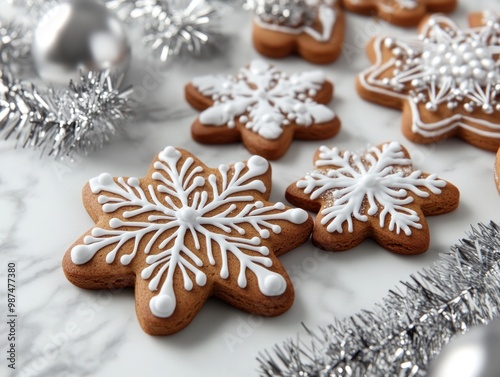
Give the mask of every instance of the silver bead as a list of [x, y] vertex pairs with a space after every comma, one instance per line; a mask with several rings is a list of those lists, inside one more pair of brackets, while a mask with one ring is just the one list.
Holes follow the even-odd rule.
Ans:
[[128, 66], [130, 58], [130, 46], [124, 30], [120, 22], [109, 12], [105, 6], [93, 0], [67, 0], [50, 9], [43, 17], [35, 29], [32, 47], [32, 53], [37, 71], [41, 78], [52, 83], [67, 85], [70, 79], [77, 80], [80, 75], [79, 71], [100, 71], [108, 69], [113, 73], [124, 72]]
[[445, 346], [437, 358], [431, 363], [428, 375], [428, 377], [458, 377], [497, 377], [500, 370], [500, 359], [498, 356], [500, 353], [500, 321], [496, 320], [487, 325], [481, 325], [473, 328], [467, 333], [463, 335], [459, 335], [451, 340], [449, 344]]

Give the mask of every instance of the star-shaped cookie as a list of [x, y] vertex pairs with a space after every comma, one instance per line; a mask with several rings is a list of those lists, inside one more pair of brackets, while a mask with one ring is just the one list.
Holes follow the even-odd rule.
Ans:
[[68, 279], [77, 286], [89, 289], [135, 287], [136, 311], [140, 324], [147, 333], [155, 335], [172, 334], [182, 329], [191, 322], [209, 296], [215, 296], [240, 309], [266, 316], [274, 316], [285, 312], [293, 303], [294, 293], [291, 281], [277, 257], [305, 242], [309, 237], [313, 225], [312, 218], [303, 210], [268, 201], [271, 188], [271, 167], [263, 157], [253, 156], [246, 162], [209, 168], [188, 152], [168, 146], [154, 160], [145, 178], [114, 178], [106, 173], [90, 180], [83, 190], [84, 205], [96, 224], [73, 244], [63, 258], [63, 269]]
[[283, 58], [293, 54], [297, 54], [307, 61], [317, 64], [327, 64], [336, 60], [339, 56], [343, 46], [345, 23], [344, 15], [336, 0], [319, 0], [313, 1], [295, 0], [276, 2], [264, 1], [259, 2], [253, 24], [252, 37], [254, 46], [260, 54], [273, 58]]
[[457, 0], [342, 0], [344, 7], [349, 10], [357, 13], [366, 14], [375, 14], [386, 21], [396, 25], [408, 27], [417, 25], [420, 20], [428, 13], [441, 12], [446, 13], [451, 12], [456, 8]]
[[429, 231], [425, 216], [442, 214], [452, 211], [459, 205], [459, 190], [448, 182], [414, 169], [408, 153], [398, 142], [392, 142], [368, 149], [364, 154], [358, 154], [348, 151], [341, 151], [337, 148], [320, 147], [314, 156], [315, 168], [303, 178], [287, 188], [286, 197], [290, 203], [310, 211], [318, 212], [312, 237], [313, 244], [326, 250], [341, 251], [352, 248], [359, 244], [366, 238], [371, 238], [388, 250], [402, 254], [418, 254], [427, 251], [430, 242]]
[[288, 75], [261, 60], [253, 60], [249, 66], [242, 68], [236, 76], [212, 75], [195, 78], [185, 86], [186, 101], [202, 112], [192, 125], [192, 137], [199, 142], [209, 144], [221, 144], [241, 141], [252, 154], [257, 154], [271, 160], [278, 159], [286, 153], [293, 139], [310, 140], [326, 139], [335, 136], [340, 128], [340, 121], [333, 111], [325, 105], [333, 97], [333, 86], [325, 77], [324, 72], [317, 70]]
[[471, 29], [462, 30], [450, 19], [441, 15], [436, 15], [424, 20], [420, 27], [418, 39], [404, 41], [397, 38], [374, 38], [367, 47], [367, 54], [374, 65], [360, 74], [357, 80], [358, 93], [365, 99], [383, 105], [403, 109], [402, 128], [404, 135], [412, 141], [419, 143], [432, 143], [456, 136], [480, 148], [495, 151], [500, 147], [500, 25], [497, 18], [493, 19], [485, 13], [470, 16]]

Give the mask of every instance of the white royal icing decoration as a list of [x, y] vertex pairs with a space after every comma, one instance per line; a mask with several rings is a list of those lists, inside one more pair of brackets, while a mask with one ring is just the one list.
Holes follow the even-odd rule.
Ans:
[[232, 76], [212, 75], [195, 78], [191, 83], [205, 96], [211, 96], [214, 102], [213, 106], [200, 113], [200, 122], [207, 126], [227, 126], [234, 129], [237, 120], [248, 128], [267, 139], [277, 139], [283, 132], [282, 127], [289, 125], [291, 121], [300, 126], [305, 127], [330, 121], [335, 118], [334, 112], [324, 105], [316, 103], [312, 99], [321, 88], [326, 79], [323, 72], [318, 70], [305, 72], [288, 76], [262, 60], [253, 60], [249, 67], [242, 68], [236, 77]]
[[[359, 76], [361, 85], [370, 91], [408, 100], [412, 111], [412, 131], [427, 137], [439, 136], [459, 126], [482, 136], [500, 138], [500, 125], [473, 116], [454, 114], [447, 118], [431, 123], [423, 123], [417, 105], [423, 102], [428, 111], [435, 112], [443, 103], [452, 111], [461, 105], [468, 114], [479, 110], [486, 114], [500, 113], [500, 24], [491, 20], [481, 27], [462, 31], [449, 18], [437, 15], [430, 18], [422, 29], [419, 40], [405, 42], [390, 38], [380, 38], [375, 41], [376, 64], [364, 72]], [[393, 57], [383, 64], [382, 57], [382, 48], [390, 49]], [[383, 72], [392, 72], [392, 76], [380, 78]], [[468, 122], [476, 123], [481, 128], [471, 126]]]
[[[218, 168], [222, 182], [218, 182], [215, 174], [203, 177], [203, 167], [195, 164], [195, 160], [190, 156], [177, 168], [182, 153], [172, 147], [167, 147], [159, 154], [152, 177], [156, 184], [142, 187], [138, 178], [119, 178], [115, 180], [108, 174], [102, 174], [90, 181], [91, 192], [99, 194], [98, 201], [105, 213], [113, 213], [123, 208], [127, 209], [119, 216], [110, 220], [108, 229], [96, 227], [89, 236], [84, 237], [84, 243], [73, 248], [70, 255], [73, 263], [80, 265], [89, 261], [103, 248], [115, 245], [106, 255], [106, 262], [110, 264], [114, 262], [123, 245], [132, 241], [134, 246], [131, 254], [123, 254], [118, 261], [123, 265], [129, 265], [139, 251], [139, 244], [146, 235], [151, 236], [143, 251], [147, 256], [144, 261], [149, 265], [140, 272], [143, 279], [149, 279], [149, 289], [159, 293], [150, 300], [150, 309], [154, 315], [163, 318], [171, 316], [176, 306], [176, 296], [174, 290], [174, 272], [181, 271], [185, 290], [190, 291], [193, 287], [192, 275], [198, 287], [207, 283], [207, 275], [201, 270], [203, 263], [199, 256], [201, 244], [205, 243], [207, 257], [211, 265], [215, 265], [213, 245], [217, 245], [221, 259], [220, 276], [223, 280], [229, 277], [228, 252], [239, 260], [240, 270], [237, 281], [240, 288], [247, 286], [246, 270], [253, 272], [257, 278], [259, 289], [265, 296], [278, 296], [286, 290], [286, 281], [282, 276], [268, 269], [272, 264], [267, 247], [261, 245], [261, 240], [269, 237], [272, 232], [278, 234], [282, 228], [273, 222], [280, 220], [300, 224], [307, 220], [308, 214], [300, 209], [286, 209], [283, 203], [277, 203], [270, 206], [254, 199], [248, 192], [254, 190], [262, 193], [266, 191], [265, 183], [257, 178], [268, 171], [269, 163], [263, 158], [256, 156], [251, 157], [246, 164], [240, 161], [232, 167], [223, 164]], [[244, 237], [246, 232], [240, 225], [250, 225], [260, 234], [249, 239]], [[190, 234], [196, 246], [192, 250], [185, 245], [185, 237]], [[212, 232], [211, 228], [221, 229], [222, 233]], [[145, 222], [143, 214], [149, 214]]]
[[413, 171], [410, 159], [406, 158], [401, 145], [397, 142], [392, 142], [384, 145], [380, 148], [372, 147], [366, 154], [360, 155], [347, 151], [342, 153], [336, 148], [320, 147], [320, 159], [315, 162], [316, 170], [311, 172], [304, 179], [297, 182], [297, 187], [303, 190], [313, 200], [323, 197], [327, 199], [326, 207], [321, 211], [321, 225], [328, 224], [326, 231], [343, 233], [342, 227], [347, 221], [347, 228], [349, 232], [353, 232], [353, 218], [366, 223], [368, 216], [378, 216], [380, 228], [384, 227], [386, 216], [390, 216], [389, 231], [395, 231], [398, 235], [402, 230], [407, 236], [412, 234], [411, 228], [422, 229], [420, 219], [416, 211], [405, 206], [414, 201], [409, 192], [420, 197], [428, 197], [429, 193], [420, 189], [424, 187], [434, 194], [440, 194], [446, 182], [438, 179], [435, 175], [430, 175], [424, 178], [419, 170]]
[[318, 7], [318, 19], [322, 28], [321, 34], [319, 32], [309, 25], [304, 25], [296, 27], [291, 27], [267, 22], [263, 20], [258, 16], [255, 17], [255, 21], [257, 25], [264, 29], [290, 34], [297, 35], [304, 33], [306, 33], [314, 39], [320, 42], [326, 42], [331, 38], [336, 21], [337, 16], [335, 10], [329, 5], [323, 4]]
[[[418, 0], [379, 0], [379, 6], [389, 12], [391, 12], [394, 8], [394, 4], [396, 4], [399, 8], [406, 9], [415, 9], [418, 5]], [[359, 4], [368, 2], [373, 3], [373, 0], [351, 0], [352, 3]]]

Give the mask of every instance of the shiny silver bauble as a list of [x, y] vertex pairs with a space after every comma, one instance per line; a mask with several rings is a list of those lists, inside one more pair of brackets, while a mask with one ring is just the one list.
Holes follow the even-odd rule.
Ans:
[[44, 15], [35, 29], [32, 48], [32, 53], [37, 71], [41, 78], [53, 84], [68, 84], [70, 79], [78, 79], [80, 71], [100, 71], [108, 69], [112, 72], [122, 72], [126, 70], [130, 59], [130, 46], [122, 24], [104, 5], [94, 0], [68, 0], [55, 6]]
[[475, 327], [463, 335], [459, 335], [452, 339], [449, 344], [444, 347], [442, 351], [430, 365], [428, 377], [500, 377], [500, 320], [495, 320], [489, 324]]

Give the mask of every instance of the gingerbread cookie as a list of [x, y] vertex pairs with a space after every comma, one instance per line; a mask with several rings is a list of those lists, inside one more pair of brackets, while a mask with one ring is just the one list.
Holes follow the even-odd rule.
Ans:
[[344, 7], [351, 11], [362, 14], [375, 14], [386, 21], [399, 26], [408, 27], [415, 26], [427, 13], [440, 12], [446, 13], [451, 12], [456, 8], [457, 0], [342, 0]]
[[470, 29], [462, 30], [450, 19], [441, 15], [433, 16], [422, 22], [418, 39], [406, 41], [395, 38], [376, 38], [368, 44], [367, 53], [374, 65], [359, 75], [357, 81], [357, 91], [363, 98], [382, 105], [399, 108], [403, 110], [402, 127], [404, 135], [413, 142], [422, 143], [433, 143], [452, 137], [460, 137], [471, 144], [484, 149], [496, 151], [500, 146], [500, 27], [498, 20], [488, 20], [483, 13], [471, 17], [472, 24]]
[[355, 247], [368, 237], [373, 239], [383, 247], [393, 252], [403, 254], [418, 254], [427, 251], [430, 242], [428, 225], [424, 216], [442, 214], [452, 211], [459, 205], [459, 190], [450, 183], [428, 174], [413, 169], [408, 153], [397, 141], [370, 148], [366, 153], [360, 155], [349, 151], [342, 152], [337, 148], [320, 147], [314, 158], [315, 168], [302, 179], [287, 188], [286, 195], [289, 202], [310, 211], [318, 212], [312, 237], [313, 244], [326, 250], [341, 251]]
[[252, 36], [254, 46], [260, 54], [273, 58], [282, 58], [293, 54], [297, 54], [307, 61], [318, 64], [326, 64], [335, 61], [340, 54], [343, 45], [345, 22], [343, 13], [336, 0], [286, 0], [278, 2], [274, 1], [261, 0], [256, 2]]
[[340, 122], [333, 111], [324, 105], [330, 101], [333, 95], [333, 86], [325, 77], [324, 73], [318, 70], [289, 75], [282, 72], [262, 60], [254, 60], [235, 76], [211, 75], [196, 78], [184, 88], [186, 100], [196, 109], [203, 111], [192, 125], [192, 137], [199, 142], [209, 144], [221, 144], [241, 141], [250, 152], [272, 160], [280, 158], [288, 149], [293, 139], [310, 140], [326, 139], [335, 136], [340, 128]]
[[106, 173], [90, 180], [83, 190], [84, 205], [96, 224], [70, 247], [63, 258], [63, 269], [68, 279], [77, 286], [88, 289], [135, 287], [136, 311], [140, 324], [147, 333], [154, 335], [172, 334], [182, 329], [190, 323], [209, 296], [215, 296], [240, 309], [266, 316], [275, 316], [284, 312], [293, 304], [294, 292], [290, 279], [277, 257], [305, 242], [309, 237], [313, 223], [307, 212], [268, 201], [271, 188], [271, 167], [263, 157], [253, 156], [245, 163], [239, 162], [233, 165], [220, 165], [217, 169], [209, 168], [188, 152], [168, 146], [154, 160], [145, 178], [114, 178]]

